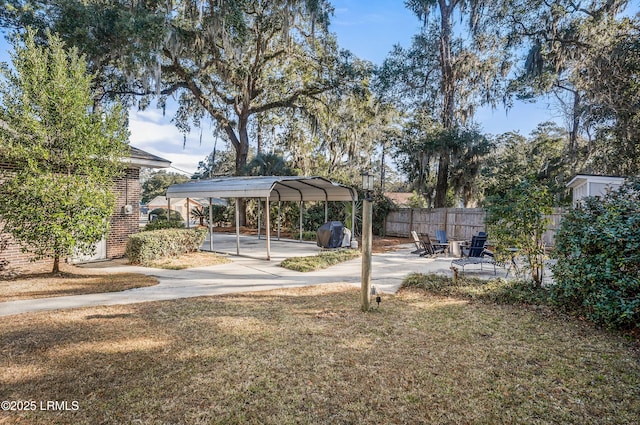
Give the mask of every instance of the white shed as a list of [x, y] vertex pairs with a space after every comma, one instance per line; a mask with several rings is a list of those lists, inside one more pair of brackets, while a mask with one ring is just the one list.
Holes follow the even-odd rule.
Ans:
[[579, 174], [574, 177], [566, 186], [573, 189], [572, 205], [573, 203], [574, 208], [581, 199], [588, 196], [605, 196], [608, 190], [616, 190], [625, 182], [625, 177]]

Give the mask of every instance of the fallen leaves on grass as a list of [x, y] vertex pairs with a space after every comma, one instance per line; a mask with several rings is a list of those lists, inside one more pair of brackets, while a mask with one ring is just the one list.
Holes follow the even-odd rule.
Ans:
[[15, 424], [175, 423], [348, 424], [414, 423], [447, 424], [453, 423], [530, 424], [567, 423], [636, 423], [640, 409], [640, 362], [628, 341], [575, 320], [543, 316], [511, 305], [484, 304], [431, 295], [411, 288], [396, 296], [385, 296], [379, 310], [363, 314], [359, 309], [359, 290], [345, 284], [255, 293], [21, 315], [0, 321], [0, 394], [3, 400], [75, 400], [80, 403], [77, 411], [0, 411], [0, 422]]

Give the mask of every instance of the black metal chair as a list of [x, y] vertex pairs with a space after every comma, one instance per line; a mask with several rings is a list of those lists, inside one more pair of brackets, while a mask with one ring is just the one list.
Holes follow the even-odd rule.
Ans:
[[463, 257], [481, 257], [483, 254], [487, 240], [488, 236], [486, 233], [483, 235], [473, 236], [472, 240], [470, 245], [466, 247], [462, 247], [462, 253]]
[[480, 264], [482, 270], [483, 264], [491, 264], [494, 268], [494, 274], [497, 274], [496, 267], [497, 264], [493, 256], [486, 251], [485, 247], [487, 240], [486, 232], [483, 236], [473, 236], [471, 243], [468, 247], [462, 249], [463, 258], [452, 260], [451, 264], [461, 266], [463, 274], [465, 266], [472, 264]]

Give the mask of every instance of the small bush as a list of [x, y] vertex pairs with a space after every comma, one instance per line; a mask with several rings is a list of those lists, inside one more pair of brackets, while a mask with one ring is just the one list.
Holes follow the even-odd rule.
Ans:
[[585, 317], [594, 322], [610, 328], [629, 329], [640, 327], [640, 179], [624, 184], [618, 191], [612, 192], [602, 198], [585, 198], [579, 206], [568, 213], [563, 219], [556, 237], [556, 245], [554, 255], [558, 260], [553, 269], [555, 284], [551, 289], [552, 298], [555, 304], [568, 311]]
[[286, 259], [281, 263], [281, 267], [300, 272], [308, 272], [326, 268], [339, 263], [351, 260], [360, 256], [360, 251], [356, 250], [339, 250], [337, 251], [332, 251], [324, 252], [314, 256], [298, 257], [294, 257]]
[[[155, 221], [157, 220], [162, 221], [167, 221], [167, 209], [163, 208], [156, 208], [149, 213], [149, 219]], [[180, 213], [174, 210], [170, 210], [169, 217], [169, 221], [184, 221], [184, 219]]]
[[317, 239], [317, 232], [315, 231], [303, 231], [302, 238], [303, 240], [308, 241], [316, 241]]
[[464, 298], [479, 301], [500, 304], [518, 304], [545, 305], [550, 303], [548, 290], [530, 281], [524, 280], [506, 280], [501, 278], [486, 280], [476, 278], [462, 277], [455, 280], [446, 276], [411, 273], [403, 281], [402, 288], [408, 288], [412, 287], [423, 289], [429, 292], [439, 295]]
[[487, 227], [492, 240], [497, 244], [496, 251], [498, 257], [509, 258], [505, 248], [511, 247], [519, 249], [519, 253], [526, 261], [523, 269], [538, 286], [542, 286], [542, 281], [544, 268], [545, 248], [543, 236], [549, 224], [549, 219], [545, 216], [552, 212], [552, 200], [547, 188], [538, 183], [525, 180], [516, 185], [501, 195], [490, 197], [487, 201]]
[[131, 263], [136, 264], [147, 265], [154, 261], [181, 255], [185, 253], [198, 251], [205, 239], [207, 233], [205, 229], [161, 229], [163, 230], [146, 231], [130, 236], [127, 245], [125, 254]]
[[[226, 222], [230, 220], [230, 217], [233, 217], [235, 213], [233, 207], [217, 205], [212, 205], [212, 213], [213, 223], [221, 224]], [[209, 213], [209, 209], [208, 205], [205, 209], [205, 213], [208, 221]]]
[[164, 229], [172, 229], [170, 228], [180, 229], [185, 227], [185, 223], [183, 221], [175, 220], [160, 220], [156, 219], [156, 220], [150, 222], [146, 224], [144, 230], [146, 231], [150, 231]]

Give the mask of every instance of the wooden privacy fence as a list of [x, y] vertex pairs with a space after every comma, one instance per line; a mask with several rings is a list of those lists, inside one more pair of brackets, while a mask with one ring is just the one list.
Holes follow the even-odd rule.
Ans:
[[[481, 231], [486, 231], [485, 221], [486, 211], [481, 208], [424, 208], [420, 209], [402, 208], [388, 214], [385, 221], [385, 235], [400, 237], [410, 237], [411, 230], [415, 230], [419, 234], [428, 234], [432, 240], [435, 240], [435, 230], [445, 230], [449, 240], [471, 240], [471, 237]], [[564, 208], [554, 208], [553, 213], [549, 217], [551, 222], [543, 237], [546, 245], [550, 247], [555, 245], [555, 234], [559, 227], [561, 219], [564, 214]]]

